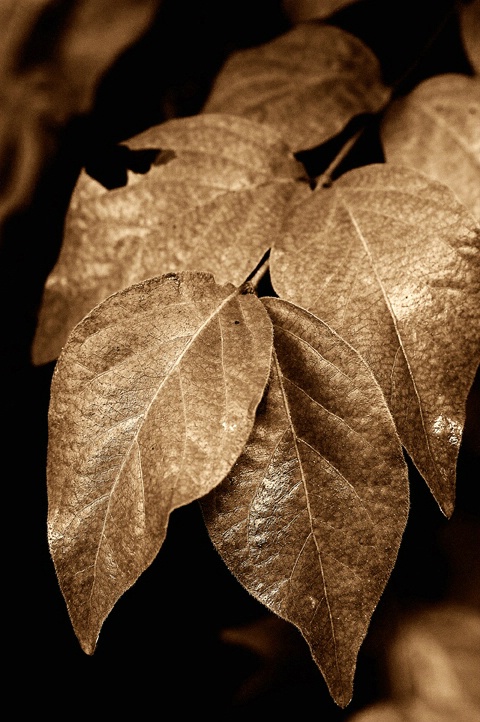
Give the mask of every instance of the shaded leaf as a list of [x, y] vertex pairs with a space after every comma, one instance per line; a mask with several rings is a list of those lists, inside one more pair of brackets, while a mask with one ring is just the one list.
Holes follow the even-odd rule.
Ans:
[[227, 111], [276, 127], [292, 148], [296, 151], [307, 149], [321, 144], [341, 131], [354, 116], [363, 113], [376, 113], [387, 103], [391, 92], [382, 82], [379, 63], [371, 50], [356, 37], [339, 28], [313, 23], [304, 23], [263, 45], [239, 51], [231, 55], [218, 75], [203, 110], [207, 112]]
[[480, 358], [480, 229], [473, 218], [447, 187], [407, 168], [379, 164], [350, 171], [340, 178], [331, 189], [320, 189], [293, 211], [282, 238], [272, 253], [271, 265], [272, 281], [278, 294], [303, 306], [322, 318], [358, 350], [370, 366], [381, 386], [394, 417], [402, 442], [446, 515], [450, 515], [454, 506], [456, 465], [465, 417], [465, 404]]
[[156, 277], [114, 295], [95, 308], [73, 331], [57, 363], [52, 383], [49, 416], [48, 475], [48, 531], [51, 553], [75, 631], [85, 652], [93, 653], [102, 623], [120, 596], [130, 587], [156, 556], [164, 539], [170, 511], [204, 495], [223, 479], [244, 447], [252, 428], [256, 409], [269, 375], [273, 327], [258, 297], [240, 293], [232, 285], [218, 286], [209, 274], [182, 274]]
[[381, 135], [387, 161], [395, 163], [408, 165], [449, 186], [476, 217], [480, 219], [480, 78], [457, 74], [447, 74], [430, 78], [418, 85], [409, 95], [393, 102], [387, 110], [381, 126]]
[[304, 636], [336, 702], [343, 707], [350, 699], [357, 654], [371, 617], [395, 561], [408, 512], [408, 483], [406, 467], [395, 428], [381, 391], [366, 364], [354, 350], [320, 320], [284, 300], [263, 299], [274, 326], [274, 361], [266, 395], [259, 407], [254, 430], [245, 449], [225, 481], [201, 502], [210, 536], [232, 572], [253, 595], [275, 613], [296, 625]]
[[460, 27], [462, 36], [466, 51], [471, 63], [477, 74], [480, 73], [480, 0], [472, 0], [464, 2], [460, 9]]
[[146, 175], [130, 173], [128, 186], [108, 191], [85, 173], [81, 175], [73, 195], [66, 221], [64, 241], [59, 258], [46, 283], [32, 351], [33, 363], [40, 364], [56, 358], [71, 329], [95, 305], [112, 293], [154, 275], [185, 270], [212, 272], [219, 283], [229, 282], [240, 285], [261, 259], [279, 230], [288, 203], [294, 191], [309, 193], [308, 184], [296, 182], [305, 172], [276, 132], [269, 128], [236, 116], [204, 115], [172, 120], [149, 129], [126, 143], [133, 150], [159, 148], [159, 159]]
[[283, 0], [282, 6], [289, 19], [294, 23], [309, 21], [315, 19], [322, 19], [326, 18], [345, 7], [359, 1], [360, 0]]

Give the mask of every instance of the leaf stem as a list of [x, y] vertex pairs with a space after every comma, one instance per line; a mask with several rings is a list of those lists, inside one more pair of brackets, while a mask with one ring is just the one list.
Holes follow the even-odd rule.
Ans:
[[317, 177], [316, 182], [315, 189], [331, 187], [332, 181], [332, 176], [335, 171], [354, 146], [365, 130], [365, 126], [364, 126], [351, 136], [338, 153], [327, 168], [321, 175]]
[[258, 265], [247, 278], [241, 287], [241, 292], [257, 292], [260, 283], [269, 270], [270, 248], [265, 254]]

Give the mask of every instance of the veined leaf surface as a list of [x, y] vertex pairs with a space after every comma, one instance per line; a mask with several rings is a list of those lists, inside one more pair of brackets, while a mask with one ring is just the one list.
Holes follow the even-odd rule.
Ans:
[[383, 84], [379, 63], [373, 52], [356, 37], [339, 28], [315, 23], [301, 23], [286, 33], [263, 45], [239, 51], [231, 55], [218, 75], [204, 108], [205, 112], [225, 112], [234, 113], [277, 128], [294, 151], [304, 150], [319, 145], [340, 132], [351, 119], [358, 114], [378, 112], [388, 101], [392, 91]]
[[269, 298], [263, 300], [274, 325], [274, 361], [266, 394], [259, 407], [254, 430], [245, 449], [225, 481], [201, 501], [210, 536], [232, 572], [252, 594], [274, 612], [295, 624], [304, 636], [336, 702], [343, 707], [350, 700], [358, 650], [368, 628], [370, 619], [394, 564], [408, 514], [408, 477], [399, 439], [380, 387], [359, 354], [318, 318], [288, 302]]
[[297, 181], [306, 174], [275, 130], [236, 116], [205, 114], [186, 118], [175, 119], [149, 129], [125, 143], [133, 150], [158, 148], [164, 150], [146, 175], [130, 173], [127, 186], [108, 191], [85, 173], [80, 176], [67, 215], [63, 245], [57, 262], [46, 282], [32, 352], [34, 364], [46, 363], [57, 357], [71, 329], [98, 303], [113, 293], [154, 275], [187, 270], [213, 273], [218, 283], [241, 284], [261, 259], [278, 231], [291, 196], [297, 192], [309, 193], [308, 185]]
[[395, 420], [401, 440], [446, 515], [450, 515], [454, 506], [456, 465], [465, 419], [465, 403], [480, 360], [480, 228], [473, 217], [447, 187], [407, 168], [380, 164], [350, 171], [340, 178], [331, 189], [320, 189], [294, 210], [282, 236], [272, 252], [271, 269], [273, 286], [279, 295], [306, 308], [324, 320], [357, 349], [367, 362], [381, 385]]
[[48, 474], [48, 537], [56, 571], [77, 637], [86, 653], [93, 653], [102, 623], [116, 602], [152, 562], [164, 540], [170, 512], [206, 494], [224, 478], [243, 449], [253, 426], [255, 412], [269, 375], [273, 328], [263, 305], [254, 294], [242, 294], [231, 285], [218, 286], [211, 275], [183, 273], [153, 278], [109, 297], [75, 327], [57, 363], [52, 384], [49, 417]]
[[382, 122], [381, 134], [387, 162], [408, 165], [449, 186], [476, 217], [480, 220], [480, 78], [451, 73], [430, 78], [421, 83], [405, 97], [394, 101], [389, 107]]

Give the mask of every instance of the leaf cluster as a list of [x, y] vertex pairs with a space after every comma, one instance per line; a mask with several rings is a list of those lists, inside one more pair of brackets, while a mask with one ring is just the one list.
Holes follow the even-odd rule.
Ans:
[[[466, 403], [480, 360], [480, 89], [477, 36], [471, 30], [479, 15], [479, 1], [455, 7], [472, 71], [431, 76], [406, 92], [384, 78], [377, 56], [363, 40], [335, 24], [332, 13], [351, 2], [284, 3], [293, 12], [290, 30], [266, 43], [233, 52], [220, 71], [200, 114], [166, 120], [125, 141], [126, 185], [108, 189], [82, 170], [69, 205], [61, 253], [46, 283], [32, 353], [36, 365], [56, 360], [49, 411], [48, 486], [48, 538], [55, 567], [75, 631], [85, 652], [92, 654], [105, 616], [160, 552], [173, 509], [199, 500], [210, 537], [229, 569], [257, 600], [301, 631], [336, 703], [344, 708], [351, 698], [358, 651], [397, 558], [409, 511], [408, 457], [448, 518], [454, 510], [456, 467], [465, 421]], [[377, 127], [383, 159], [344, 167], [371, 128]]]

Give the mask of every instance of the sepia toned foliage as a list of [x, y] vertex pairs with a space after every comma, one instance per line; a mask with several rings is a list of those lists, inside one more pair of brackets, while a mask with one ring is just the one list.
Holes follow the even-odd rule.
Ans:
[[86, 653], [93, 653], [101, 624], [118, 598], [154, 559], [162, 543], [171, 511], [202, 496], [225, 477], [247, 441], [269, 372], [272, 338], [271, 324], [261, 302], [254, 294], [241, 292], [230, 285], [218, 286], [209, 274], [172, 274], [153, 278], [110, 297], [77, 326], [55, 368], [49, 417], [48, 491], [49, 497], [48, 533], [51, 551], [76, 633]]
[[478, 190], [480, 186], [480, 77], [455, 74], [448, 74], [430, 78], [417, 86], [409, 95], [391, 103], [383, 118], [381, 130], [383, 145], [387, 162], [408, 165], [449, 186], [478, 219], [480, 215], [480, 200]]
[[[343, 710], [352, 702], [361, 651], [402, 552], [402, 545], [423, 490], [441, 521], [448, 525], [455, 509], [460, 456], [480, 361], [480, 261], [478, 0], [451, 3], [431, 20], [413, 65], [407, 52], [395, 73], [389, 51], [395, 29], [380, 42], [371, 1], [278, 1], [289, 27], [268, 38], [244, 43], [222, 38], [225, 62], [217, 54], [199, 112], [185, 113], [175, 104], [180, 74], [161, 98], [161, 67], [154, 67], [151, 89], [161, 117], [115, 145], [117, 175], [100, 172], [112, 148], [78, 148], [82, 161], [64, 219], [62, 243], [42, 283], [28, 359], [38, 374], [51, 364], [46, 462], [48, 553], [82, 651], [92, 656], [107, 615], [163, 551], [175, 512], [197, 504], [207, 539], [238, 586], [264, 610], [272, 624], [246, 625], [247, 647], [265, 654], [273, 666], [276, 655], [295, 655], [301, 642], [336, 709]], [[2, 106], [0, 125], [0, 228], [11, 232], [71, 119], [89, 118], [103, 77], [125, 50], [151, 28], [161, 2], [50, 2], [43, 0], [0, 7]], [[476, 637], [479, 617], [466, 611], [463, 620], [448, 612], [439, 620], [420, 615], [394, 640], [386, 660], [397, 676], [393, 697], [364, 711], [388, 719], [426, 719], [445, 690], [445, 708], [457, 715], [463, 695], [468, 714], [477, 714], [479, 701], [450, 664], [456, 651], [448, 645], [448, 628]], [[429, 61], [447, 26], [455, 28], [463, 56], [452, 71]], [[10, 279], [6, 305], [15, 307], [22, 288]], [[229, 636], [235, 644], [243, 639], [233, 626]], [[187, 98], [195, 81], [184, 80]], [[423, 669], [433, 681], [423, 687]], [[271, 634], [286, 635], [270, 644]]]
[[127, 186], [108, 191], [83, 171], [74, 190], [66, 220], [63, 244], [59, 258], [47, 281], [32, 350], [33, 361], [40, 365], [56, 358], [70, 331], [92, 307], [112, 293], [156, 274], [189, 270], [212, 272], [219, 283], [241, 284], [261, 259], [278, 233], [290, 199], [294, 193], [308, 192], [304, 169], [274, 130], [239, 117], [210, 114], [172, 120], [148, 130], [125, 143], [131, 150], [152, 150], [155, 158], [147, 174], [130, 173]]
[[372, 614], [395, 560], [408, 513], [408, 483], [406, 467], [392, 420], [381, 391], [367, 365], [356, 352], [319, 319], [296, 306], [277, 298], [264, 298], [274, 327], [274, 359], [268, 389], [258, 413], [254, 431], [230, 475], [202, 503], [210, 535], [230, 569], [250, 592], [274, 612], [294, 623], [303, 633], [336, 701], [343, 706], [350, 700], [357, 653]]
[[273, 286], [279, 295], [306, 308], [326, 321], [360, 352], [370, 366], [382, 388], [395, 420], [400, 437], [445, 514], [452, 515], [455, 495], [455, 470], [465, 416], [466, 399], [474, 378], [480, 354], [480, 240], [478, 224], [447, 187], [407, 168], [384, 164], [353, 170], [343, 176], [329, 189], [319, 189], [294, 209], [273, 252], [271, 269]]
[[384, 107], [390, 96], [390, 89], [382, 82], [381, 71], [376, 57], [365, 44], [353, 35], [333, 26], [311, 23], [300, 23], [287, 33], [262, 46], [240, 51], [230, 57], [218, 75], [204, 107], [204, 112], [225, 112], [234, 113], [271, 126], [279, 131], [294, 151], [304, 150], [321, 144], [340, 131], [354, 116], [364, 113], [375, 113]]

